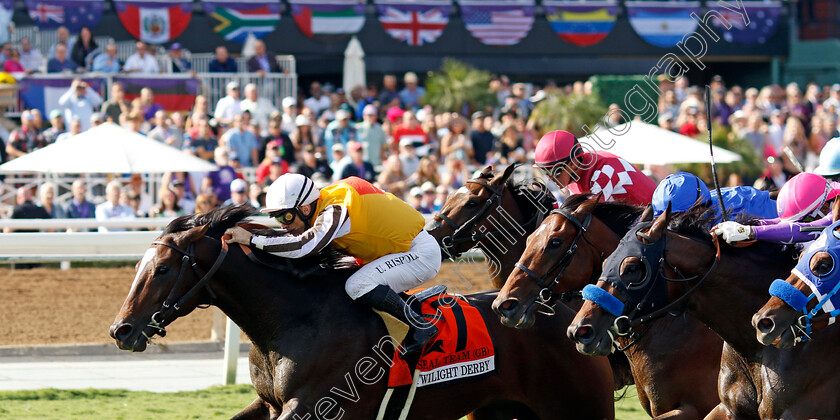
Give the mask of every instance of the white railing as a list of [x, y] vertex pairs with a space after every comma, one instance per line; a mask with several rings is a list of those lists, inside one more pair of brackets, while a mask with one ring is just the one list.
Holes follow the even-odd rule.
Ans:
[[231, 81], [236, 81], [242, 86], [249, 83], [253, 83], [257, 85], [259, 96], [267, 98], [270, 101], [279, 109], [283, 98], [287, 96], [296, 97], [297, 81], [297, 76], [293, 73], [269, 73], [264, 76], [261, 76], [255, 73], [200, 73], [198, 76], [201, 81], [201, 93], [207, 97], [209, 104], [214, 107], [218, 100], [226, 95], [225, 88], [226, 84]]

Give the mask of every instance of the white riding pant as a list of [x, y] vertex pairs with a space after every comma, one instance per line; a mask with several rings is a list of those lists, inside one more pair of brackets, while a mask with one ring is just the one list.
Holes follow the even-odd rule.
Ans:
[[398, 293], [414, 288], [436, 276], [441, 266], [441, 254], [439, 245], [433, 237], [423, 229], [412, 241], [410, 248], [407, 252], [389, 254], [374, 260], [360, 268], [357, 272], [350, 276], [345, 285], [346, 292], [354, 300], [369, 292], [379, 285], [386, 285]]

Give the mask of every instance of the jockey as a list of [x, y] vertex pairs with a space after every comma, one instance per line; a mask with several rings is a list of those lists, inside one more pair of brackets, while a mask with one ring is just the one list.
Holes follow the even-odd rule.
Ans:
[[231, 228], [226, 232], [232, 235], [231, 242], [252, 246], [283, 258], [302, 258], [316, 254], [332, 243], [365, 264], [346, 281], [345, 290], [350, 297], [395, 317], [413, 328], [413, 336], [406, 348], [406, 355], [416, 355], [437, 332], [437, 328], [411, 309], [398, 294], [434, 278], [441, 265], [440, 247], [432, 236], [423, 229], [425, 222], [423, 216], [409, 205], [392, 194], [383, 192], [366, 181], [356, 177], [347, 178], [318, 190], [312, 180], [300, 174], [284, 174], [270, 185], [266, 198], [266, 206], [261, 212], [277, 219], [284, 231], [268, 236], [255, 235], [240, 227]]
[[826, 227], [832, 223], [830, 211], [831, 204], [830, 200], [840, 194], [840, 183], [830, 182], [818, 175], [811, 173], [799, 173], [782, 186], [777, 197], [777, 204], [778, 218], [760, 221], [758, 226], [749, 226], [730, 221], [724, 222], [712, 229], [713, 233], [721, 237], [730, 244], [741, 241], [754, 240], [783, 243], [788, 244], [806, 242], [816, 239], [821, 233], [820, 227]]
[[[694, 175], [686, 172], [679, 172], [668, 176], [660, 182], [653, 194], [652, 204], [655, 218], [664, 212], [670, 202], [672, 212], [683, 212], [688, 210], [697, 203], [708, 207], [712, 206], [717, 207], [719, 202], [717, 194], [712, 194], [704, 182]], [[721, 188], [721, 194], [726, 209], [731, 220], [740, 213], [764, 219], [777, 217], [776, 202], [770, 198], [770, 192], [746, 186]], [[717, 222], [719, 223], [722, 215], [718, 209]]]
[[537, 144], [535, 152], [535, 167], [544, 171], [560, 189], [567, 188], [573, 194], [587, 193], [592, 194], [602, 193], [604, 201], [623, 201], [630, 204], [641, 205], [649, 205], [656, 184], [630, 163], [619, 157], [604, 151], [586, 152], [572, 133], [560, 130], [546, 133]]

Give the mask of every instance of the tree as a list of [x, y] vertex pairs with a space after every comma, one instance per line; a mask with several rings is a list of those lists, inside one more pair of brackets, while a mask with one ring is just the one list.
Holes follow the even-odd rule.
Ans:
[[573, 133], [577, 138], [586, 135], [582, 127], [586, 125], [592, 129], [604, 119], [607, 109], [596, 95], [566, 94], [560, 92], [553, 92], [537, 104], [530, 116], [530, 123], [534, 125], [540, 134], [555, 130], [563, 130]]
[[446, 111], [460, 113], [465, 110], [465, 106], [476, 109], [497, 105], [497, 99], [495, 94], [488, 89], [493, 76], [488, 72], [477, 69], [463, 62], [453, 59], [445, 59], [440, 72], [432, 72], [426, 80], [426, 93], [423, 103], [431, 105], [437, 113]]

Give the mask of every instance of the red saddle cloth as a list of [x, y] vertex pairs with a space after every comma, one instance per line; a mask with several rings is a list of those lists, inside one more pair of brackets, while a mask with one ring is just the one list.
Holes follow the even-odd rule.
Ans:
[[[416, 369], [419, 373], [417, 387], [422, 387], [490, 374], [495, 371], [495, 357], [493, 341], [478, 309], [469, 304], [465, 299], [446, 294], [444, 299], [436, 295], [421, 302], [421, 314], [428, 320], [434, 322], [439, 331], [437, 335], [428, 342], [416, 365]], [[398, 351], [394, 355], [388, 386], [393, 388], [412, 384], [413, 372], [408, 363], [402, 359]]]

